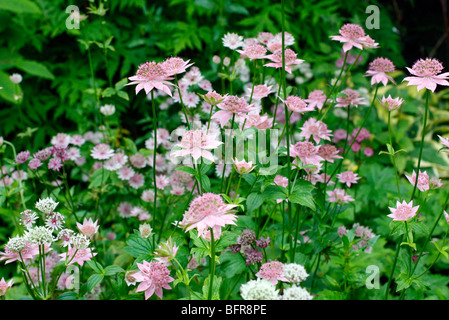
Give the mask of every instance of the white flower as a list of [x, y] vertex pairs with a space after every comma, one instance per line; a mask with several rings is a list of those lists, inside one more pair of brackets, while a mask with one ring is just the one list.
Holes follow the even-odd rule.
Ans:
[[222, 39], [224, 48], [225, 47], [227, 47], [233, 50], [234, 50], [242, 46], [243, 44], [243, 36], [239, 36], [238, 34], [234, 33], [227, 33]]
[[282, 300], [312, 300], [313, 296], [305, 289], [301, 287], [296, 286], [292, 286], [292, 287], [285, 290], [283, 296], [282, 295]]
[[148, 238], [151, 233], [152, 233], [152, 229], [150, 225], [148, 223], [144, 223], [140, 225], [139, 230], [143, 238]]
[[28, 243], [42, 245], [46, 244], [50, 244], [55, 240], [52, 235], [52, 230], [46, 227], [42, 226], [39, 226], [32, 228], [25, 232], [24, 237], [24, 238]]
[[56, 207], [59, 203], [58, 201], [58, 203], [51, 199], [52, 198], [47, 197], [47, 198], [41, 200], [41, 198], [35, 205], [35, 207], [40, 211], [44, 213], [49, 214], [53, 212]]
[[286, 278], [292, 283], [298, 284], [301, 282], [306, 280], [309, 275], [306, 271], [304, 267], [302, 265], [294, 263], [284, 264], [284, 272], [285, 278]]
[[108, 104], [101, 107], [100, 106], [100, 111], [103, 115], [108, 116], [110, 116], [114, 114], [115, 112], [115, 106], [110, 104]]
[[14, 84], [18, 84], [22, 82], [22, 77], [21, 75], [17, 73], [13, 73], [10, 77], [11, 82], [16, 83]]
[[11, 237], [6, 246], [6, 248], [9, 250], [17, 253], [22, 251], [24, 248], [26, 244], [25, 238], [18, 236], [12, 238]]
[[72, 247], [79, 250], [83, 250], [88, 248], [90, 244], [90, 240], [84, 235], [79, 233], [80, 234], [76, 234], [71, 237], [71, 243]]
[[251, 280], [245, 284], [240, 287], [240, 294], [244, 300], [278, 300], [278, 290], [268, 281], [264, 279], [259, 278], [256, 280]]

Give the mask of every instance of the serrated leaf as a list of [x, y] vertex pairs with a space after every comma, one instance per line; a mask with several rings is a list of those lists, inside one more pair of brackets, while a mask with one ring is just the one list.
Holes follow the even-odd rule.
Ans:
[[103, 280], [104, 276], [104, 275], [96, 273], [92, 275], [91, 275], [88, 280], [87, 283], [87, 290], [89, 294], [95, 286], [96, 286]]
[[122, 268], [118, 266], [114, 265], [110, 265], [105, 268], [104, 271], [105, 276], [109, 276], [117, 274], [116, 273], [124, 272], [126, 271]]

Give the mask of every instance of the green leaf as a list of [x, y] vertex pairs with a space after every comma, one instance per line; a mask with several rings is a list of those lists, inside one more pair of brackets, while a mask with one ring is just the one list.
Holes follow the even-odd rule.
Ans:
[[92, 261], [87, 261], [87, 263], [92, 270], [96, 273], [100, 274], [104, 274], [104, 270], [103, 266], [99, 263], [91, 260]]
[[283, 200], [287, 198], [287, 189], [284, 187], [279, 186], [275, 185], [270, 185], [265, 188], [265, 189], [261, 195], [265, 200], [276, 200], [280, 199]]
[[68, 291], [61, 294], [57, 299], [58, 300], [78, 300], [78, 298], [79, 298], [77, 293], [72, 291]]
[[259, 208], [263, 203], [264, 199], [258, 194], [256, 193], [253, 193], [249, 194], [246, 200], [247, 210], [248, 213], [250, 213], [255, 210]]
[[124, 144], [125, 142], [125, 147], [129, 150], [134, 154], [138, 153], [138, 150], [135, 144], [132, 139], [127, 138], [123, 138]]
[[105, 276], [109, 276], [114, 275], [117, 273], [125, 272], [126, 271], [122, 268], [118, 266], [114, 265], [110, 265], [105, 268], [104, 271]]
[[196, 176], [197, 174], [196, 170], [191, 167], [187, 166], [181, 166], [183, 167], [178, 167], [174, 170], [177, 170], [185, 172], [193, 175]]
[[94, 287], [98, 285], [103, 279], [105, 275], [96, 273], [90, 276], [87, 282], [87, 291], [90, 293]]
[[231, 278], [236, 275], [240, 274], [249, 270], [247, 266], [245, 264], [245, 259], [239, 254], [234, 254], [228, 251], [227, 251], [220, 256], [220, 269], [223, 270], [223, 273], [226, 278]]
[[[216, 277], [218, 276], [214, 275], [214, 280], [212, 286], [212, 300], [218, 300], [220, 299], [219, 294], [219, 290], [221, 285], [222, 279], [221, 277]], [[210, 274], [206, 280], [205, 280], [202, 291], [203, 291], [203, 295], [205, 299], [208, 299], [210, 287]]]
[[25, 60], [18, 60], [14, 63], [17, 68], [18, 68], [29, 74], [48, 79], [52, 80], [55, 79], [54, 75], [50, 72], [46, 66], [40, 63], [35, 61]]
[[6, 10], [11, 11], [15, 13], [25, 13], [38, 14], [42, 14], [41, 8], [31, 1], [27, 0], [0, 0], [0, 10]]
[[129, 246], [124, 248], [126, 252], [127, 252], [136, 258], [142, 255], [152, 254], [153, 253], [153, 249], [150, 242], [147, 240], [136, 234], [130, 234], [127, 239], [126, 242]]
[[111, 172], [103, 168], [100, 168], [93, 173], [91, 177], [91, 183], [89, 184], [89, 188], [94, 188], [99, 187], [103, 184], [101, 183], [105, 184], [109, 177], [111, 173]]

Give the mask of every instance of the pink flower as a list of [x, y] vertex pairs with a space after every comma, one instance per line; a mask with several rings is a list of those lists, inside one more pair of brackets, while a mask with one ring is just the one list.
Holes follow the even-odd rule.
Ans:
[[118, 173], [118, 177], [120, 180], [124, 180], [127, 181], [131, 179], [134, 176], [135, 172], [132, 168], [128, 166], [125, 166], [120, 169], [119, 169], [117, 173]]
[[446, 222], [449, 224], [449, 214], [445, 211], [444, 210], [444, 214]]
[[95, 159], [101, 160], [105, 160], [110, 158], [114, 155], [114, 151], [108, 144], [100, 143], [102, 144], [98, 144], [92, 149], [91, 154], [91, 156]]
[[173, 57], [169, 58], [163, 62], [162, 63], [162, 67], [165, 72], [166, 72], [167, 76], [170, 76], [178, 74], [184, 73], [188, 67], [192, 66], [193, 64], [194, 63], [190, 64], [189, 63], [190, 60], [185, 61], [181, 58], [177, 57]]
[[63, 149], [67, 148], [71, 141], [71, 137], [68, 135], [64, 133], [59, 133], [51, 139], [51, 144], [55, 146], [55, 147], [59, 149]]
[[[301, 59], [297, 59], [297, 55], [293, 50], [289, 49], [285, 49], [284, 51], [285, 55], [285, 71], [286, 71], [291, 74], [291, 70], [290, 66], [297, 65], [305, 61]], [[281, 48], [276, 50], [270, 55], [263, 57], [270, 60], [274, 62], [273, 63], [269, 63], [264, 65], [264, 66], [277, 68], [282, 68], [283, 54], [282, 50]]]
[[390, 206], [389, 208], [392, 213], [388, 215], [387, 216], [391, 218], [395, 221], [406, 221], [414, 217], [416, 214], [419, 208], [419, 206], [417, 206], [413, 207], [413, 201], [408, 202], [407, 204], [405, 200], [401, 203], [397, 200], [396, 208], [392, 208]]
[[137, 287], [136, 292], [140, 292], [144, 291], [146, 300], [150, 298], [154, 293], [162, 300], [163, 292], [162, 288], [171, 290], [171, 288], [168, 284], [175, 280], [170, 276], [170, 272], [167, 267], [163, 264], [159, 262], [148, 262], [143, 260], [143, 264], [137, 263], [140, 272], [136, 272], [133, 276], [137, 282], [140, 282], [139, 286]]
[[441, 141], [440, 142], [447, 148], [448, 148], [448, 149], [442, 149], [441, 151], [444, 152], [449, 152], [449, 144], [449, 138], [445, 138], [440, 136], [439, 134], [438, 136]]
[[318, 167], [320, 166], [320, 162], [324, 159], [320, 156], [318, 154], [319, 147], [310, 142], [299, 142], [294, 145], [290, 146], [290, 157], [298, 157], [304, 165], [310, 164], [314, 165]]
[[30, 155], [30, 153], [27, 149], [27, 151], [23, 151], [17, 154], [16, 159], [16, 163], [19, 164], [23, 163], [27, 161]]
[[118, 211], [120, 216], [124, 218], [127, 218], [131, 216], [132, 205], [130, 203], [126, 202], [121, 202], [118, 207], [117, 210]]
[[403, 99], [399, 98], [400, 97], [393, 99], [390, 94], [387, 98], [383, 97], [381, 101], [382, 102], [382, 106], [388, 111], [393, 111], [397, 109], [401, 106], [404, 101]]
[[91, 239], [93, 238], [94, 234], [98, 232], [99, 226], [97, 225], [98, 221], [93, 222], [92, 218], [88, 219], [84, 218], [83, 224], [81, 224], [77, 222], [76, 224], [79, 231], [87, 237]]
[[343, 46], [343, 51], [346, 52], [353, 47], [360, 49], [369, 48], [375, 48], [378, 44], [373, 41], [369, 36], [365, 35], [365, 32], [361, 26], [354, 24], [348, 24], [350, 23], [343, 25], [339, 31], [340, 36], [331, 36], [331, 39], [344, 43]]
[[370, 157], [374, 155], [374, 152], [372, 148], [366, 147], [368, 148], [364, 148], [363, 152], [366, 157]]
[[156, 186], [157, 188], [162, 190], [170, 184], [170, 182], [169, 178], [165, 175], [157, 175], [156, 178]]
[[219, 238], [217, 235], [221, 234], [221, 228], [229, 224], [235, 225], [235, 221], [237, 218], [233, 209], [238, 205], [227, 204], [224, 202], [220, 195], [209, 193], [204, 193], [203, 195], [198, 197], [192, 201], [187, 212], [184, 213], [183, 219], [179, 224], [186, 232], [195, 228], [198, 230], [198, 236], [205, 238], [207, 236], [206, 231], [210, 228], [212, 228], [214, 232], [214, 238], [215, 240]]
[[342, 159], [343, 157], [338, 155], [339, 152], [335, 146], [329, 144], [319, 145], [318, 155], [322, 157], [325, 161], [327, 161], [331, 163], [334, 163], [334, 159]]
[[245, 119], [241, 119], [241, 124], [245, 123], [245, 125], [243, 129], [247, 129], [251, 127], [254, 127], [261, 130], [271, 128], [272, 126], [273, 119], [268, 117], [268, 115], [262, 115], [251, 113], [247, 115]]
[[69, 265], [76, 263], [77, 263], [81, 266], [83, 266], [84, 262], [89, 261], [93, 258], [92, 257], [97, 255], [97, 253], [92, 253], [90, 248], [80, 249], [78, 249], [69, 245], [68, 250], [66, 253], [58, 254], [61, 258], [60, 262], [61, 261], [67, 261]]
[[143, 186], [144, 184], [144, 179], [143, 175], [139, 173], [135, 173], [128, 181], [130, 186], [135, 189], [137, 189]]
[[15, 281], [11, 280], [7, 283], [4, 279], [3, 276], [0, 282], [0, 296], [4, 296], [9, 290], [12, 286], [14, 282]]
[[260, 269], [256, 274], [257, 277], [265, 279], [269, 281], [274, 285], [275, 285], [280, 281], [289, 282], [289, 280], [285, 278], [284, 271], [284, 266], [281, 262], [275, 261], [271, 261], [273, 262], [268, 262], [262, 265]]
[[36, 244], [31, 244], [27, 242], [26, 241], [23, 247], [20, 251], [14, 251], [9, 248], [8, 243], [5, 248], [5, 252], [0, 252], [0, 261], [5, 260], [6, 260], [5, 264], [7, 264], [16, 261], [16, 260], [21, 261], [25, 261], [31, 259], [36, 255], [39, 254], [39, 246]]
[[220, 141], [216, 141], [214, 137], [200, 130], [191, 130], [183, 135], [181, 142], [176, 145], [182, 149], [172, 152], [172, 156], [178, 157], [183, 156], [191, 155], [196, 162], [201, 156], [202, 157], [211, 161], [214, 161], [214, 156], [209, 150], [215, 149], [224, 143]]
[[355, 173], [351, 171], [346, 171], [339, 174], [337, 174], [337, 177], [341, 183], [344, 183], [348, 186], [346, 187], [351, 187], [351, 185], [357, 183], [357, 180], [359, 180], [358, 174]]
[[430, 58], [426, 58], [425, 60], [421, 59], [416, 62], [411, 69], [407, 67], [408, 71], [414, 76], [407, 77], [402, 80], [408, 82], [407, 86], [413, 85], [417, 85], [417, 92], [424, 88], [426, 88], [434, 92], [437, 85], [449, 86], [449, 82], [447, 80], [449, 76], [449, 72], [444, 73], [440, 74], [444, 67], [438, 60]]
[[57, 157], [54, 157], [50, 159], [48, 163], [48, 169], [55, 171], [59, 171], [60, 169], [63, 165], [61, 162], [61, 158]]
[[245, 56], [249, 58], [251, 61], [255, 59], [261, 59], [265, 57], [266, 49], [263, 45], [257, 44], [252, 44], [244, 48], [244, 50], [236, 50], [236, 51]]
[[30, 169], [35, 170], [39, 167], [42, 166], [42, 162], [38, 159], [34, 158], [29, 161], [28, 166]]
[[327, 129], [327, 125], [321, 121], [314, 118], [309, 118], [303, 125], [301, 129], [301, 134], [300, 132], [299, 136], [303, 137], [307, 140], [309, 140], [312, 135], [314, 141], [318, 144], [319, 143], [321, 139], [330, 141], [331, 132], [332, 131]]
[[70, 138], [70, 143], [77, 146], [82, 146], [85, 142], [85, 140], [82, 135], [76, 134]]
[[234, 159], [233, 159], [235, 170], [240, 174], [246, 174], [254, 170], [255, 167], [250, 160], [250, 162], [247, 162], [243, 159], [242, 161], [238, 161], [238, 159], [236, 158]]
[[378, 83], [382, 83], [385, 87], [389, 81], [395, 83], [392, 77], [386, 74], [388, 72], [394, 72], [395, 68], [394, 64], [389, 59], [385, 58], [377, 58], [370, 63], [369, 68], [365, 76], [371, 76], [371, 85]]
[[263, 44], [266, 45], [274, 38], [274, 35], [272, 33], [268, 32], [259, 32], [257, 38], [258, 41]]
[[330, 196], [328, 200], [331, 203], [335, 202], [339, 204], [343, 204], [348, 203], [354, 201], [354, 199], [349, 195], [347, 195], [345, 190], [343, 189], [336, 189], [332, 191], [327, 191], [327, 194]]
[[275, 91], [270, 90], [272, 89], [272, 86], [268, 86], [264, 84], [262, 84], [260, 85], [254, 86], [254, 89], [250, 88], [247, 88], [248, 94], [245, 96], [250, 97], [251, 97], [251, 91], [252, 93], [252, 98], [258, 100], [260, 100], [266, 97], [271, 93]]
[[[430, 189], [429, 178], [428, 173], [427, 175], [426, 171], [423, 172], [419, 171], [418, 179], [417, 184], [417, 188], [422, 192], [426, 191]], [[416, 182], [416, 175], [415, 171], [413, 171], [412, 176], [406, 175], [406, 177], [410, 183], [414, 186]]]
[[135, 76], [129, 77], [132, 82], [125, 85], [130, 85], [137, 84], [136, 89], [136, 94], [144, 88], [146, 94], [148, 94], [155, 88], [164, 92], [168, 95], [173, 96], [169, 87], [174, 85], [166, 80], [172, 79], [166, 71], [162, 63], [158, 63], [151, 61], [152, 62], [147, 62], [139, 66], [138, 70]]
[[[313, 91], [309, 93], [308, 98], [303, 101], [307, 102], [310, 108], [315, 108], [315, 107], [320, 110], [321, 110], [323, 106], [326, 101], [326, 95], [324, 95], [324, 92], [320, 90], [313, 90]], [[328, 99], [329, 102], [332, 102], [330, 101], [332, 100]]]
[[310, 111], [314, 111], [314, 107], [307, 104], [304, 100], [299, 97], [295, 96], [289, 96], [285, 101], [281, 99], [287, 106], [287, 109], [292, 112], [297, 113], [304, 113]]
[[346, 107], [350, 105], [352, 105], [356, 107], [358, 107], [358, 105], [366, 105], [368, 104], [363, 98], [359, 97], [359, 93], [356, 91], [352, 89], [346, 89], [340, 92], [346, 96], [338, 97], [336, 98], [337, 103], [334, 107]]
[[280, 175], [276, 175], [274, 179], [274, 183], [277, 185], [284, 187], [287, 187], [288, 185], [288, 178], [285, 177]]
[[216, 105], [220, 110], [213, 115], [211, 119], [217, 119], [222, 127], [223, 126], [226, 125], [231, 118], [235, 115], [237, 116], [244, 117], [246, 113], [247, 113], [256, 109], [253, 105], [248, 105], [245, 99], [235, 96], [226, 96], [223, 101]]

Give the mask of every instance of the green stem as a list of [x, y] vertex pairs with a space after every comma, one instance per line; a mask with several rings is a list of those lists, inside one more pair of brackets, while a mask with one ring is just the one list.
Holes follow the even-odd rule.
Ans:
[[210, 278], [210, 283], [208, 296], [208, 300], [212, 300], [213, 288], [213, 282], [215, 274], [215, 244], [213, 230], [214, 229], [210, 228], [211, 244], [211, 256], [210, 273], [209, 280]]
[[[154, 97], [154, 91], [151, 91], [152, 110], [153, 114], [153, 133], [154, 137], [153, 158], [153, 175], [154, 191], [153, 210], [155, 217], [156, 220], [157, 216], [157, 195], [156, 174], [156, 164], [157, 142], [157, 116]], [[186, 121], [188, 124], [188, 120], [186, 117]], [[162, 225], [161, 228], [162, 230]]]
[[[403, 198], [401, 196], [399, 184], [399, 173], [397, 169], [395, 158], [395, 154], [392, 154], [391, 157], [392, 162], [395, 172], [397, 189], [398, 191], [399, 199]], [[388, 115], [388, 125], [389, 139], [390, 145], [393, 149], [392, 141], [391, 124], [391, 113], [389, 110]]]

